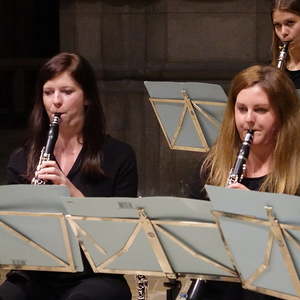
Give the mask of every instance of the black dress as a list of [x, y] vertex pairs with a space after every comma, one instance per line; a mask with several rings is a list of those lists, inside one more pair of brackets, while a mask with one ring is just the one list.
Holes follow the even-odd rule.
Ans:
[[[59, 272], [23, 271], [13, 271], [8, 274], [5, 282], [0, 288], [0, 300], [20, 300], [63, 299], [85, 300], [89, 299], [117, 300], [122, 299], [127, 300], [131, 299], [131, 293], [126, 281], [122, 275], [104, 274], [94, 274], [86, 258], [82, 255], [84, 266], [84, 271], [75, 273]], [[93, 180], [84, 176], [80, 170], [81, 164], [84, 154], [84, 149], [82, 149], [68, 175], [68, 179], [87, 197], [136, 197], [138, 181], [137, 176], [137, 169], [135, 153], [130, 146], [107, 135], [102, 150], [102, 168], [104, 175], [100, 178]], [[21, 184], [29, 183], [24, 176], [26, 168], [26, 154], [23, 148], [20, 148], [11, 155], [7, 168], [7, 176], [9, 184]]]
[[291, 71], [286, 69], [286, 71], [291, 80], [294, 82], [296, 89], [300, 89], [300, 70]]

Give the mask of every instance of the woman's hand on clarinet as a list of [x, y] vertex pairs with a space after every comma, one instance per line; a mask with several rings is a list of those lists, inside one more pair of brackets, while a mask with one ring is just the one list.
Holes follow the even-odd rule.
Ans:
[[39, 178], [45, 181], [51, 181], [53, 184], [58, 185], [66, 186], [69, 190], [70, 196], [77, 197], [84, 197], [84, 196], [71, 182], [66, 176], [55, 161], [49, 160], [51, 161], [46, 161], [42, 162], [40, 170], [37, 173], [38, 178]]
[[240, 183], [235, 183], [228, 185], [227, 188], [233, 189], [248, 190], [249, 190], [247, 187]]

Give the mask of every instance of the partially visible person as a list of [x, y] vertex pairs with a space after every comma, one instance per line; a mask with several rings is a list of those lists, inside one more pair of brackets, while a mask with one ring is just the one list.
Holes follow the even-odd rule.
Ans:
[[288, 49], [286, 61], [285, 65], [285, 69], [291, 79], [294, 83], [297, 89], [300, 89], [300, 0], [273, 0], [271, 15], [273, 24], [273, 31], [272, 54], [272, 63], [275, 67], [278, 63], [280, 48], [282, 46], [282, 42], [288, 42]]
[[[79, 55], [72, 53], [60, 53], [49, 60], [42, 66], [37, 80], [35, 102], [29, 123], [29, 134], [25, 144], [11, 155], [7, 168], [8, 184], [29, 184], [34, 176], [48, 183], [66, 186], [72, 197], [137, 197], [137, 169], [135, 153], [129, 145], [117, 140], [106, 134], [104, 116], [100, 100], [94, 72], [86, 59]], [[44, 272], [38, 271], [12, 271], [7, 275], [7, 279], [0, 287], [0, 300], [46, 300], [50, 299], [71, 300], [131, 300], [131, 293], [126, 281], [122, 275], [104, 274], [95, 274], [92, 270], [83, 253], [84, 271], [76, 273]], [[59, 133], [51, 160], [43, 162], [40, 169], [36, 172], [41, 150], [46, 142], [49, 124], [55, 113], [61, 113], [61, 121], [59, 127]]]
[[[208, 200], [205, 184], [228, 187], [228, 188], [300, 195], [300, 103], [293, 83], [285, 73], [272, 66], [264, 66], [256, 65], [241, 71], [232, 81], [224, 117], [217, 140], [209, 152], [204, 155], [192, 183], [190, 197]], [[207, 281], [203, 288], [203, 300], [242, 300], [277, 299], [272, 297], [242, 289], [241, 284]], [[246, 166], [244, 177], [240, 183], [227, 184], [229, 173], [234, 164], [242, 142], [249, 128], [254, 130], [254, 136]]]

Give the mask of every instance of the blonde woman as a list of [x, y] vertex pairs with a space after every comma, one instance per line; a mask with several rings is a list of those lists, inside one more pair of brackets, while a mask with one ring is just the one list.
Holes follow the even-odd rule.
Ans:
[[[245, 175], [241, 182], [229, 185], [227, 188], [256, 190], [276, 193], [299, 194], [300, 180], [300, 104], [293, 83], [285, 73], [274, 67], [257, 65], [250, 67], [236, 75], [232, 82], [223, 122], [215, 144], [202, 160], [200, 168], [197, 172], [197, 176], [192, 184], [191, 197], [202, 199], [208, 199], [204, 187], [206, 183], [218, 186], [226, 186], [229, 173], [234, 163], [242, 142], [248, 129], [254, 129], [254, 135], [247, 163]], [[203, 289], [206, 294], [205, 299], [231, 300], [236, 299], [274, 299], [274, 298], [243, 290], [239, 284], [208, 282]]]

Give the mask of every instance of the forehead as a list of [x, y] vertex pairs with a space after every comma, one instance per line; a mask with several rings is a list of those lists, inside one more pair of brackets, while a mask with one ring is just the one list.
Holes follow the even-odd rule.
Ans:
[[281, 22], [285, 20], [293, 19], [294, 20], [300, 20], [300, 16], [291, 12], [286, 11], [282, 10], [275, 10], [272, 15], [274, 23], [275, 22]]
[[241, 90], [237, 95], [236, 104], [253, 105], [270, 105], [269, 97], [268, 96], [266, 92], [258, 85], [254, 85], [254, 86]]
[[80, 87], [79, 85], [73, 78], [70, 74], [69, 72], [64, 72], [56, 76], [45, 82], [44, 87], [68, 86], [79, 87]]

